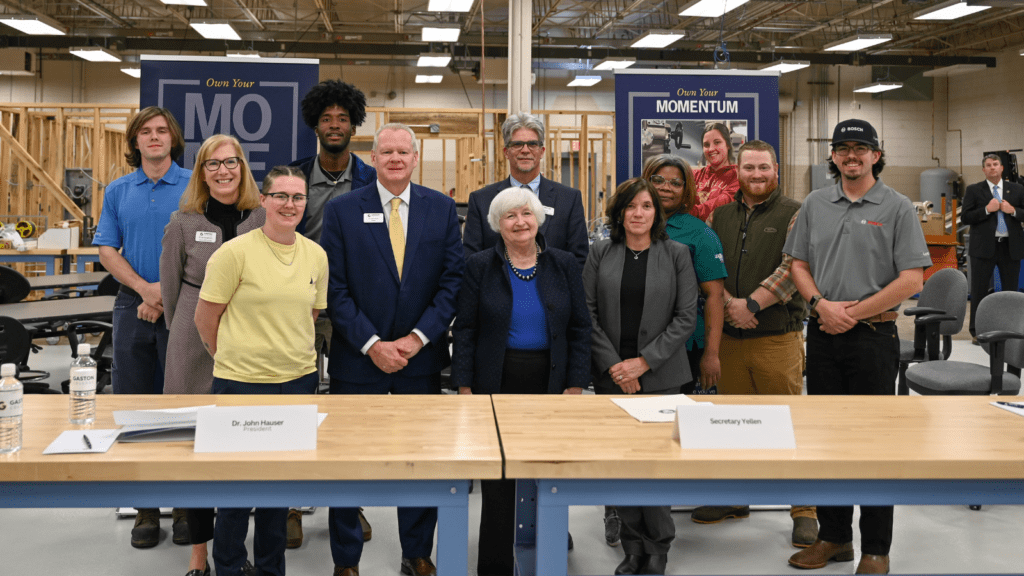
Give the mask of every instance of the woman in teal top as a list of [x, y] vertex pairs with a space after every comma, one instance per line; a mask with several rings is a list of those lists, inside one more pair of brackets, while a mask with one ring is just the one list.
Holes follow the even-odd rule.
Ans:
[[724, 279], [727, 275], [720, 239], [704, 222], [688, 213], [696, 198], [695, 181], [691, 167], [679, 156], [663, 154], [648, 158], [642, 176], [657, 189], [662, 207], [667, 217], [666, 231], [671, 239], [687, 245], [690, 249], [693, 265], [701, 290], [696, 328], [686, 344], [693, 380], [682, 386], [681, 393], [690, 394], [711, 390], [718, 382], [721, 372], [718, 355], [724, 319]]

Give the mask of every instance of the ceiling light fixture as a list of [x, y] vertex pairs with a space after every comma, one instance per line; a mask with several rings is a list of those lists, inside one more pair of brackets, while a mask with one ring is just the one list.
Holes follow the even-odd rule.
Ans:
[[684, 37], [685, 33], [681, 31], [655, 30], [651, 30], [636, 39], [630, 46], [634, 48], [664, 48]]
[[178, 5], [185, 6], [204, 7], [208, 4], [203, 0], [161, 0], [162, 3], [166, 5]]
[[946, 77], [959, 75], [981, 71], [988, 67], [984, 64], [957, 64], [923, 72], [922, 76], [929, 77]]
[[977, 5], [970, 5], [966, 2], [962, 0], [949, 0], [915, 13], [912, 18], [916, 20], [952, 20], [964, 17], [991, 8], [991, 6]]
[[417, 63], [417, 67], [447, 67], [452, 58], [449, 54], [429, 53], [420, 53]]
[[116, 52], [97, 46], [91, 46], [87, 47], [76, 47], [69, 50], [71, 54], [78, 57], [91, 62], [120, 62], [121, 58]]
[[415, 80], [416, 83], [426, 83], [437, 84], [442, 82], [443, 76], [439, 74], [437, 75], [416, 75]]
[[893, 40], [891, 34], [858, 34], [824, 46], [824, 51], [850, 52], [854, 52], [879, 44]]
[[902, 88], [903, 84], [902, 82], [880, 81], [867, 85], [858, 87], [852, 91], [856, 93], [877, 93]]
[[572, 87], [587, 87], [595, 85], [601, 81], [601, 76], [595, 76], [577, 75], [574, 80], [570, 82], [567, 86]]
[[777, 70], [781, 74], [809, 67], [811, 63], [809, 61], [785, 60], [778, 60], [759, 67], [760, 70]]
[[425, 42], [457, 42], [461, 32], [461, 28], [457, 27], [423, 27], [422, 30], [421, 40]]
[[595, 70], [607, 70], [624, 69], [632, 66], [636, 63], [636, 59], [632, 57], [621, 57], [609, 56], [600, 61], [600, 62], [592, 68]]
[[239, 35], [227, 21], [207, 20], [201, 20], [199, 21], [191, 22], [190, 26], [206, 39], [237, 40], [241, 39]]
[[135, 78], [141, 78], [141, 68], [137, 67], [124, 67], [120, 69], [124, 73]]
[[0, 18], [0, 22], [29, 35], [66, 35], [66, 29], [60, 24], [54, 20], [41, 16], [19, 15], [5, 15]]
[[226, 57], [237, 58], [241, 58], [260, 59], [261, 57], [259, 51], [253, 50], [226, 50]]
[[679, 13], [680, 16], [705, 17], [718, 17], [748, 2], [750, 0], [697, 0], [696, 2], [692, 2]]
[[473, 6], [474, 0], [430, 0], [428, 4], [427, 10], [431, 12], [468, 12]]

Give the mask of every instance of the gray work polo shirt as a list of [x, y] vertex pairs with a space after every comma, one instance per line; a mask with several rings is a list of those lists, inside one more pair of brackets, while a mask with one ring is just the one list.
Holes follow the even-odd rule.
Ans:
[[794, 258], [808, 262], [811, 274], [823, 297], [833, 301], [863, 300], [873, 295], [897, 278], [902, 270], [930, 267], [932, 263], [922, 229], [910, 200], [878, 180], [857, 202], [851, 202], [843, 192], [840, 183], [812, 192], [805, 200], [782, 251]]
[[350, 158], [348, 165], [337, 182], [329, 180], [323, 173], [319, 165], [319, 156], [317, 156], [310, 174], [308, 186], [308, 199], [306, 209], [307, 219], [304, 236], [315, 242], [319, 243], [322, 227], [322, 219], [324, 206], [329, 200], [351, 191], [353, 166], [355, 162]]

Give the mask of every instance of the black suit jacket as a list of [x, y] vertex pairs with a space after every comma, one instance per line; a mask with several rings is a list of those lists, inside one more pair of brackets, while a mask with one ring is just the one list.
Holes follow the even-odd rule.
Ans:
[[[499, 393], [511, 317], [515, 311], [503, 242], [499, 242], [492, 248], [470, 256], [466, 262], [466, 271], [458, 298], [457, 312], [453, 328], [452, 384], [458, 387], [470, 387], [475, 394]], [[590, 380], [591, 322], [582, 281], [582, 269], [570, 253], [548, 247], [539, 254], [536, 278], [538, 293], [546, 312], [551, 364], [548, 392], [558, 394], [571, 387], [586, 387]], [[544, 245], [544, 239], [538, 234], [538, 242]]]
[[[542, 176], [538, 191], [539, 200], [546, 209], [545, 220], [539, 231], [547, 242], [547, 246], [572, 253], [581, 265], [585, 264], [589, 250], [589, 244], [586, 224], [580, 191], [550, 180]], [[512, 186], [510, 178], [485, 187], [472, 193], [469, 198], [467, 215], [463, 236], [466, 257], [496, 245], [500, 235], [492, 230], [487, 220], [488, 211], [492, 200], [502, 191]], [[555, 213], [549, 214], [547, 209], [553, 209]]]
[[[987, 180], [966, 187], [961, 218], [962, 222], [971, 226], [969, 256], [984, 258], [995, 258], [995, 237], [998, 221], [996, 212], [990, 213], [986, 212], [986, 206], [994, 198]], [[1001, 197], [1016, 208], [1013, 215], [1004, 214], [1007, 226], [1010, 258], [1019, 260], [1024, 258], [1024, 236], [1021, 224], [1024, 220], [1024, 186], [1003, 180], [1000, 187]]]

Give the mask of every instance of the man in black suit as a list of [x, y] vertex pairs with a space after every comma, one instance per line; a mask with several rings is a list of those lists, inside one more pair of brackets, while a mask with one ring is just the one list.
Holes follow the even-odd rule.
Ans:
[[987, 295], [994, 268], [998, 267], [1003, 289], [1018, 290], [1020, 262], [1024, 255], [1024, 238], [1021, 224], [1024, 220], [1024, 186], [1002, 179], [1003, 167], [1000, 156], [988, 153], [983, 160], [983, 171], [987, 180], [967, 187], [963, 203], [962, 222], [971, 226], [969, 248], [971, 275], [971, 315], [969, 327], [973, 343], [977, 344], [975, 328], [975, 319], [979, 303]]
[[586, 260], [589, 250], [586, 224], [580, 191], [552, 181], [540, 175], [541, 160], [545, 152], [545, 129], [541, 120], [530, 113], [518, 113], [508, 117], [502, 126], [502, 133], [505, 144], [504, 153], [509, 165], [511, 177], [471, 193], [463, 236], [466, 257], [494, 246], [500, 236], [486, 223], [490, 203], [499, 192], [511, 187], [527, 187], [538, 196], [544, 208], [546, 219], [538, 231], [543, 235], [546, 245], [573, 253], [582, 266]]

